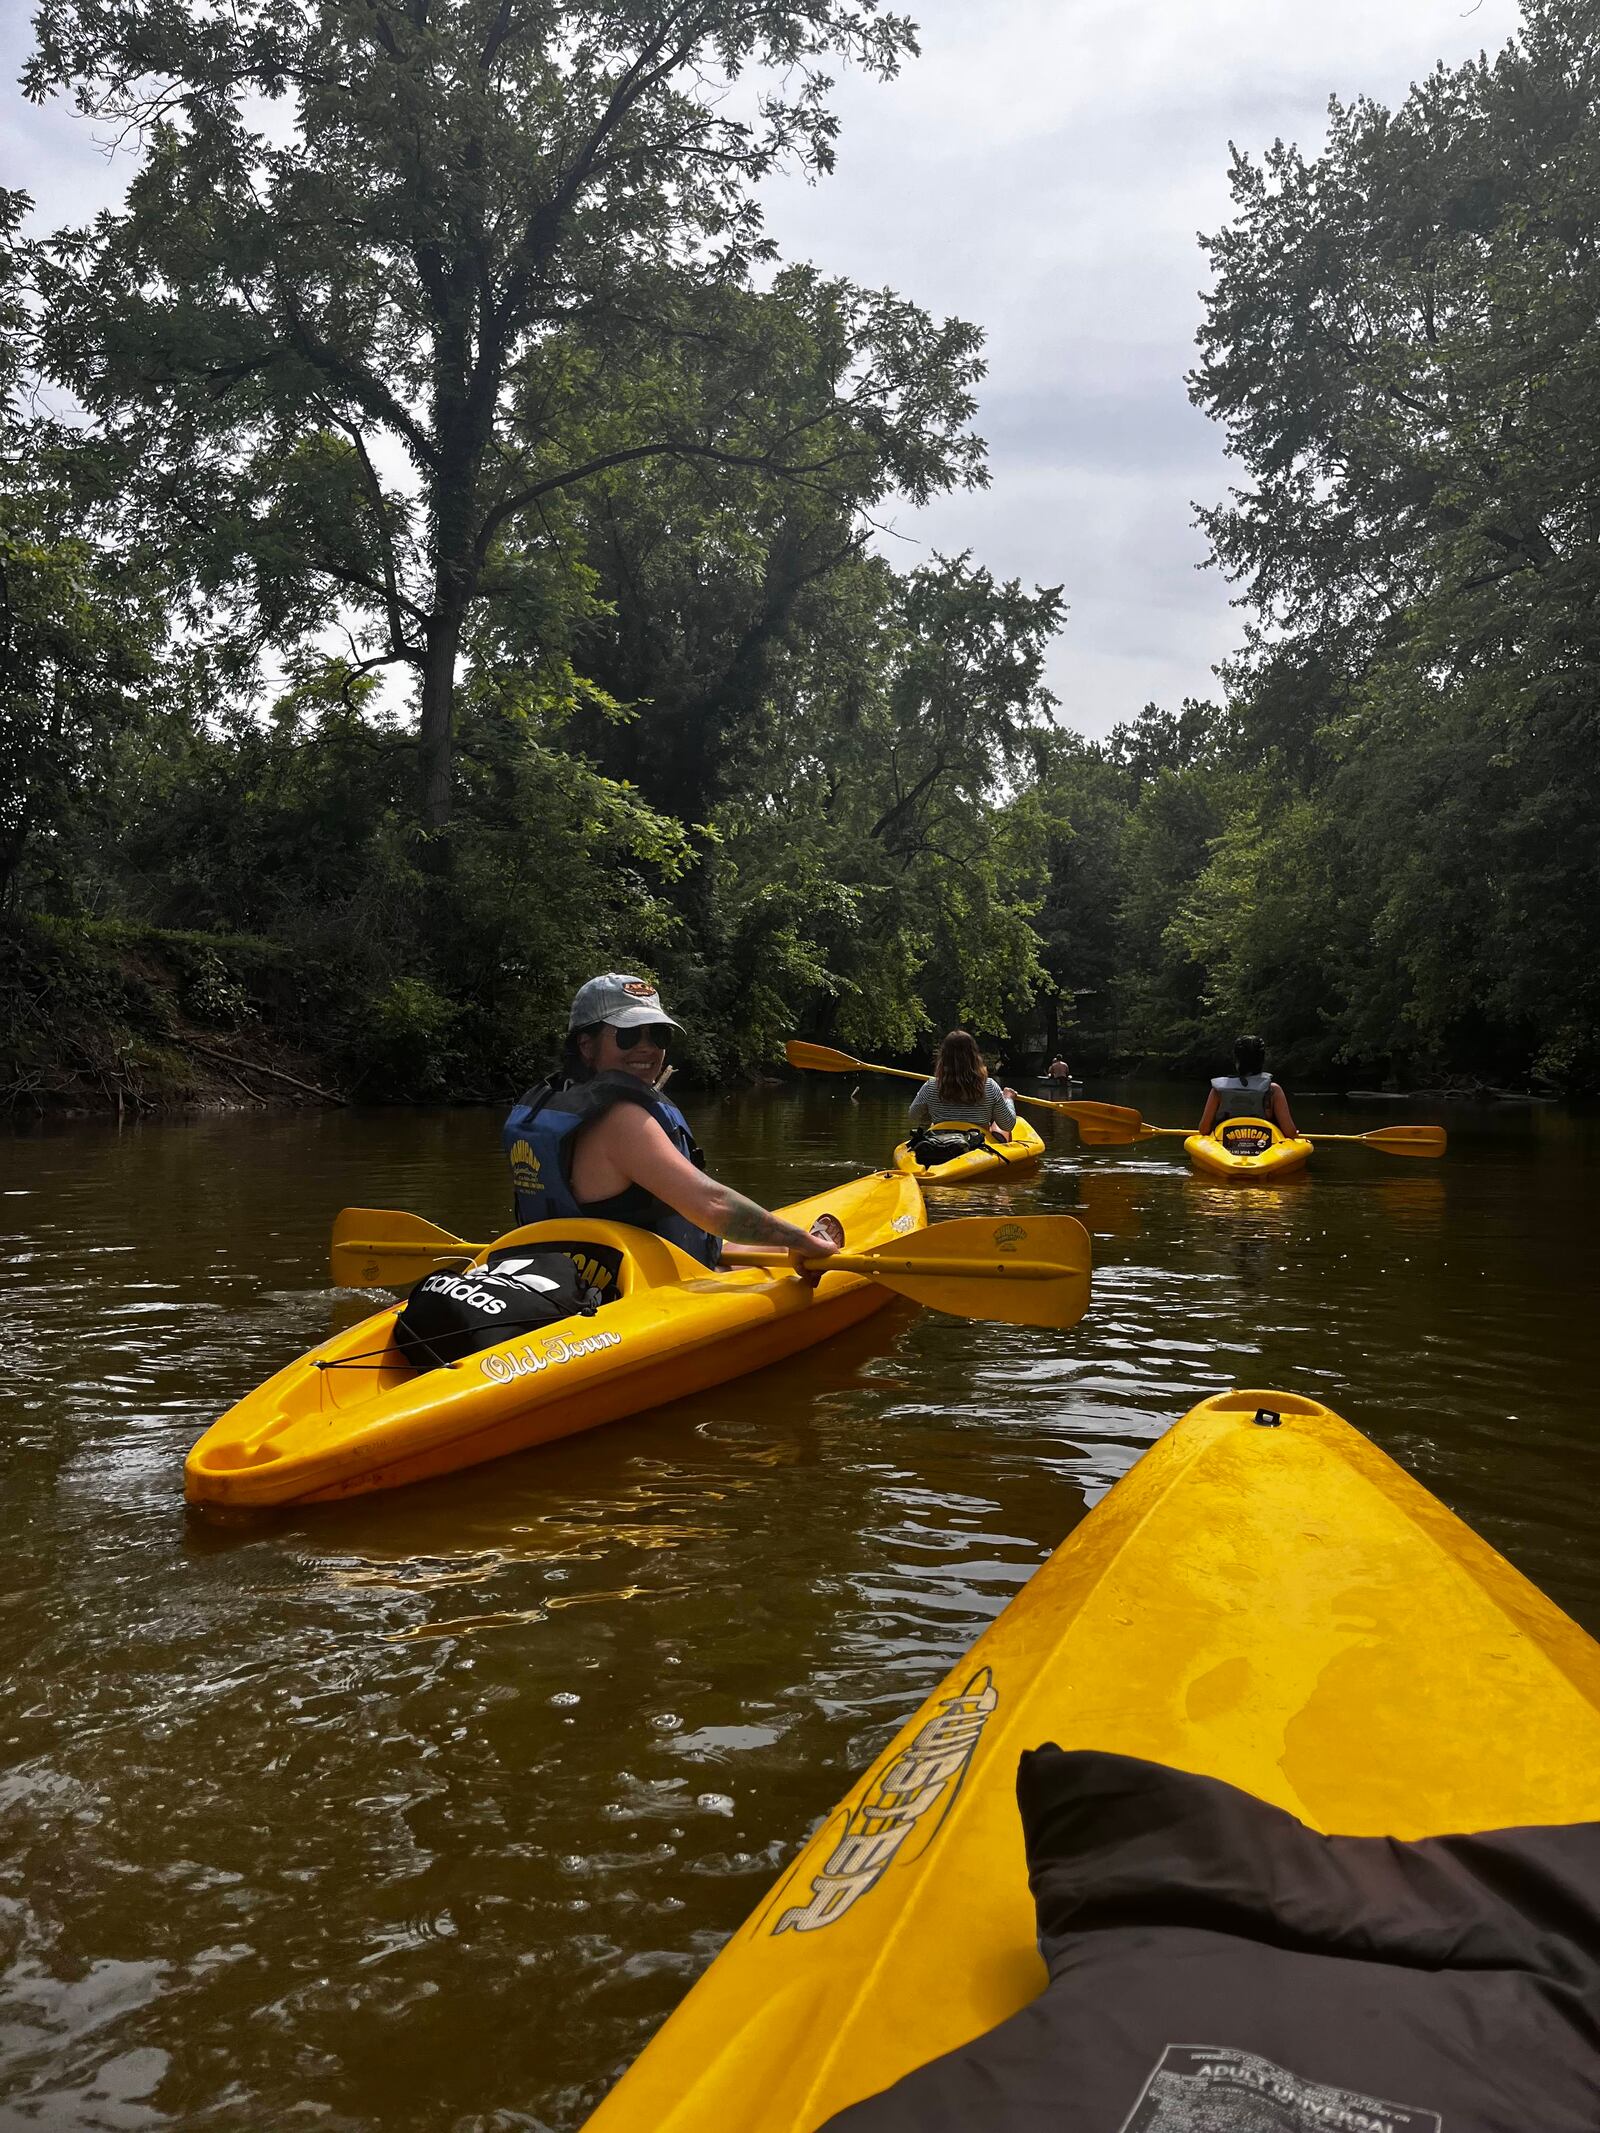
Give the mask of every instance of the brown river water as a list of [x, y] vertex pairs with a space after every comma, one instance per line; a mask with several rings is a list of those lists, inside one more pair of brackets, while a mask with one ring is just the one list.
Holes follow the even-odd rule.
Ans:
[[[218, 1410], [366, 1306], [326, 1286], [327, 1227], [346, 1201], [409, 1208], [473, 1236], [504, 1226], [497, 1115], [480, 1109], [262, 1114], [128, 1127], [81, 1124], [0, 1144], [0, 1523], [0, 2123], [9, 2128], [308, 2127], [338, 2133], [571, 2133], [836, 1797], [1091, 1504], [1195, 1401], [1231, 1384], [1309, 1392], [1364, 1428], [1589, 1627], [1600, 1631], [1594, 1204], [1600, 1181], [1600, 1120], [1542, 1106], [1422, 1107], [1299, 1099], [1300, 1124], [1337, 1131], [1432, 1117], [1453, 1131], [1443, 1165], [1327, 1148], [1304, 1179], [1239, 1191], [1189, 1176], [1179, 1142], [1091, 1153], [1059, 1126], [1037, 1177], [931, 1195], [933, 1212], [1071, 1211], [1093, 1231], [1097, 1266], [1091, 1315], [1065, 1335], [963, 1323], [897, 1304], [833, 1343], [692, 1401], [425, 1486], [219, 1531], [184, 1515], [182, 1457]], [[686, 1102], [718, 1172], [773, 1205], [883, 1161], [898, 1132], [893, 1085], [824, 1084]], [[1197, 1091], [1109, 1090], [1177, 1124]]]

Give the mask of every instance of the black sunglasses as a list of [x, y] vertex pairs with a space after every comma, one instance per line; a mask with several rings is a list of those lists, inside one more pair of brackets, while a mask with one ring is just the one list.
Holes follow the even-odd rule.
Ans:
[[663, 1023], [649, 1023], [625, 1028], [609, 1025], [615, 1038], [617, 1049], [626, 1052], [645, 1044], [665, 1050], [669, 1044], [671, 1033], [670, 1025]]

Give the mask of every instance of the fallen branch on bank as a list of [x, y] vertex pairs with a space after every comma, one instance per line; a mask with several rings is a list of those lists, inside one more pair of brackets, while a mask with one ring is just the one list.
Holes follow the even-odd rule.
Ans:
[[[187, 1049], [222, 1063], [238, 1079], [235, 1069], [242, 1067], [251, 1072], [284, 1081], [329, 1104], [342, 1107], [349, 1102], [344, 1095], [322, 1089], [284, 1070], [266, 1065], [254, 1059], [244, 1060], [235, 1055], [189, 1037], [182, 1040]], [[255, 1095], [256, 1102], [265, 1100]]]

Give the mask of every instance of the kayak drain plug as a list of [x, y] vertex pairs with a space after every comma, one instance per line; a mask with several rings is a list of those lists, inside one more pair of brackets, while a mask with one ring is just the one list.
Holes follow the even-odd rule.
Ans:
[[1255, 1411], [1253, 1419], [1255, 1425], [1268, 1428], [1281, 1426], [1281, 1416], [1278, 1411], [1262, 1408]]

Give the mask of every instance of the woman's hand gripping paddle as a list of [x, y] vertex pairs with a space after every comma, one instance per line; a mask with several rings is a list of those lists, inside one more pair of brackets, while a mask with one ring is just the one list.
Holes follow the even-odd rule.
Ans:
[[859, 1253], [843, 1252], [811, 1258], [801, 1254], [737, 1247], [731, 1265], [796, 1266], [815, 1278], [842, 1271], [865, 1276], [925, 1307], [960, 1317], [1060, 1329], [1076, 1324], [1089, 1306], [1092, 1251], [1088, 1232], [1074, 1218], [1063, 1216], [974, 1217], [942, 1222]]

